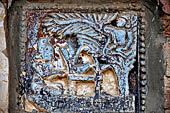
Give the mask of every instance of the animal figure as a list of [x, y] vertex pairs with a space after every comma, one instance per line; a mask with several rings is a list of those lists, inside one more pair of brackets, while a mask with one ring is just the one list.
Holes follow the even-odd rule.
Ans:
[[[56, 59], [61, 59], [63, 63], [63, 71], [53, 70], [52, 73], [60, 73], [60, 75], [68, 76], [68, 78], [75, 81], [81, 79], [71, 76], [74, 75], [86, 75], [90, 77], [81, 78], [82, 81], [86, 80], [87, 81], [91, 80], [90, 75], [95, 76], [93, 80], [94, 87], [90, 87], [94, 90], [95, 86], [95, 92], [99, 92], [101, 90], [105, 93], [113, 96], [118, 94], [123, 95], [129, 95], [128, 75], [130, 70], [134, 67], [133, 65], [135, 61], [137, 44], [137, 16], [133, 15], [120, 15], [117, 13], [110, 13], [106, 14], [102, 13], [101, 14], [91, 13], [48, 13], [42, 20], [42, 25], [47, 35], [47, 41], [50, 46], [49, 48], [54, 48], [52, 52], [47, 55], [44, 55], [44, 59], [45, 57], [50, 55], [54, 57], [56, 53], [60, 56]], [[76, 83], [72, 82], [73, 86], [76, 86]], [[91, 70], [91, 74], [89, 74], [89, 70]], [[87, 92], [88, 96], [91, 92]], [[101, 85], [102, 88], [100, 88], [100, 83]]]

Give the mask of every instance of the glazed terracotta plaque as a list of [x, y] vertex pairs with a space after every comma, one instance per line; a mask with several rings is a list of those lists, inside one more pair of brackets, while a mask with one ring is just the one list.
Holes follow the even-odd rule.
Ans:
[[139, 26], [139, 16], [135, 13], [120, 13], [116, 11], [104, 12], [105, 11], [100, 12], [82, 11], [63, 11], [59, 9], [55, 10], [31, 10], [27, 11], [25, 21], [26, 24], [25, 29], [27, 39], [26, 43], [25, 60], [25, 65], [24, 70], [21, 75], [22, 80], [24, 81], [22, 99], [22, 104], [25, 111], [31, 112], [34, 110], [41, 112], [135, 112], [136, 107], [135, 103], [138, 102], [138, 68], [138, 48]]

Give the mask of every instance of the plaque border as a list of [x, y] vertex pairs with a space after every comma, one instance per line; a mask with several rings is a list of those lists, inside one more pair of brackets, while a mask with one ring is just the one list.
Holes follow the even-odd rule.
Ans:
[[[138, 81], [139, 79], [138, 85], [139, 85], [138, 89], [139, 99], [138, 98], [139, 103], [137, 112], [145, 112], [145, 103], [147, 91], [147, 80], [146, 65], [147, 61], [146, 58], [145, 35], [145, 31], [146, 25], [144, 8], [140, 5], [142, 4], [136, 4], [139, 5], [137, 8], [135, 4], [135, 8], [132, 4], [124, 3], [120, 4], [120, 6], [118, 9], [116, 5], [108, 5], [107, 8], [103, 6], [83, 6], [85, 7], [73, 6], [76, 4], [72, 4], [70, 7], [67, 3], [67, 5], [55, 5], [58, 3], [53, 4], [51, 3], [50, 2], [48, 6], [42, 3], [37, 3], [39, 4], [33, 3], [27, 5], [27, 3], [16, 3], [17, 8], [19, 9], [19, 13], [21, 16], [19, 24], [20, 24], [19, 29], [19, 45], [18, 45], [20, 50], [19, 51], [20, 65], [20, 69], [18, 73], [18, 75], [20, 75], [24, 69], [25, 65], [25, 56], [26, 48], [25, 44], [27, 40], [26, 31], [26, 20], [28, 15], [27, 15], [29, 11], [40, 10], [63, 10], [64, 12], [68, 12], [68, 10], [81, 11], [87, 12], [85, 11], [92, 12], [104, 12], [102, 11], [109, 12], [114, 12], [118, 10], [121, 12], [129, 12], [137, 15], [139, 18], [138, 33], [138, 42], [137, 40], [138, 46], [138, 60]], [[23, 80], [19, 80], [18, 87], [20, 88], [22, 84]], [[20, 101], [22, 100], [20, 96], [22, 95], [18, 94], [19, 99], [21, 99]], [[126, 10], [126, 11], [123, 10], [127, 9]]]

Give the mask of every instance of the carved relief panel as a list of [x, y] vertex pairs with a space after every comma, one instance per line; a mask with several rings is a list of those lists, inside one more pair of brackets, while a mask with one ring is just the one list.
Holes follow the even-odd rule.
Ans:
[[57, 9], [53, 10], [30, 10], [26, 11], [25, 22], [26, 45], [25, 58], [25, 65], [22, 70], [20, 77], [24, 83], [19, 86], [23, 88], [21, 103], [26, 111], [31, 112], [34, 110], [42, 112], [98, 112], [135, 112], [136, 107], [135, 102], [137, 102], [139, 86], [138, 87], [139, 67], [138, 62], [139, 48], [138, 44], [140, 19], [141, 17], [136, 13], [125, 12], [121, 13], [116, 11], [101, 11], [101, 12], [79, 10], [66, 10]]

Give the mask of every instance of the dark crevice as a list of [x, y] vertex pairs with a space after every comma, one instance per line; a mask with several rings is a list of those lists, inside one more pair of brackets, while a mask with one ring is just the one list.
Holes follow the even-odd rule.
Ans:
[[[139, 87], [138, 75], [139, 71], [138, 73], [138, 62], [139, 64], [138, 59], [138, 53], [137, 51], [136, 53], [136, 57], [135, 58], [136, 60], [134, 64], [134, 68], [129, 72], [128, 80], [129, 86], [129, 92], [135, 96], [135, 101], [136, 99], [135, 104], [136, 113], [137, 112], [139, 112], [139, 107], [140, 109], [139, 105], [140, 101], [139, 98], [140, 96], [138, 91], [140, 86]], [[137, 50], [138, 51], [138, 47]]]
[[117, 20], [115, 19], [113, 20], [112, 20], [110, 24], [114, 26], [117, 26]]
[[130, 93], [135, 94], [133, 95], [137, 95], [137, 82], [138, 76], [137, 78], [138, 74], [137, 76], [138, 70], [138, 64], [137, 60], [134, 64], [134, 68], [129, 72], [129, 87]]

